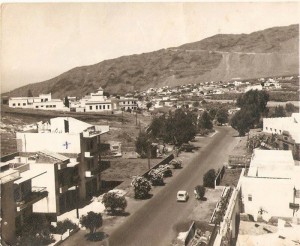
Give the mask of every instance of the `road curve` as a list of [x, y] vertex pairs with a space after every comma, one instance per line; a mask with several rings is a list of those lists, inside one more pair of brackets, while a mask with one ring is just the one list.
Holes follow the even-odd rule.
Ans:
[[236, 133], [231, 127], [218, 127], [218, 133], [211, 137], [206, 138], [207, 143], [206, 146], [200, 149], [197, 155], [178, 175], [153, 197], [142, 207], [133, 214], [122, 224], [115, 230], [111, 234], [109, 238], [109, 245], [112, 246], [149, 246], [170, 245], [171, 241], [176, 237], [174, 226], [179, 223], [184, 222], [193, 209], [194, 204], [192, 200], [195, 198], [191, 196], [190, 200], [186, 203], [176, 203], [176, 194], [178, 190], [187, 190], [192, 196], [195, 185], [202, 184], [202, 178], [204, 173], [211, 168], [217, 168], [227, 161], [228, 155], [237, 142]]

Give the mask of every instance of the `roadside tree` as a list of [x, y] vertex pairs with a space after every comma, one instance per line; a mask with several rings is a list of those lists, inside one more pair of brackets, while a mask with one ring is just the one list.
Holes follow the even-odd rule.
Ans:
[[81, 216], [80, 221], [81, 224], [88, 229], [89, 229], [91, 235], [95, 233], [97, 229], [101, 227], [103, 223], [103, 221], [101, 213], [96, 213], [91, 211], [86, 215]]
[[195, 187], [195, 191], [200, 200], [203, 200], [205, 195], [206, 190], [204, 186], [199, 185]]
[[228, 122], [228, 112], [225, 108], [222, 108], [218, 109], [218, 110], [216, 114], [216, 119], [220, 124], [224, 124]]
[[124, 212], [127, 206], [127, 202], [124, 196], [119, 196], [117, 193], [113, 192], [108, 192], [103, 195], [102, 203], [103, 203], [107, 211], [112, 212], [110, 213], [114, 214], [117, 212]]
[[203, 185], [204, 187], [213, 188], [215, 187], [215, 183], [216, 173], [215, 169], [211, 169], [209, 170], [204, 174], [203, 179]]
[[137, 199], [143, 199], [147, 198], [151, 189], [151, 185], [149, 181], [145, 178], [140, 176], [136, 176], [132, 181], [131, 184], [132, 185], [134, 189], [135, 197]]

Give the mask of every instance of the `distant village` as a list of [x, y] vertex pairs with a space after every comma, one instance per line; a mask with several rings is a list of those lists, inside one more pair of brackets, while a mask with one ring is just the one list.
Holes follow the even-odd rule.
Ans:
[[90, 94], [79, 99], [75, 97], [67, 96], [64, 100], [60, 99], [53, 99], [51, 94], [41, 94], [37, 97], [9, 97], [9, 107], [14, 108], [27, 108], [45, 110], [54, 110], [80, 112], [102, 112], [133, 111], [139, 109], [147, 109], [152, 112], [155, 109], [166, 107], [172, 107], [177, 108], [184, 106], [192, 108], [195, 106], [194, 102], [209, 98], [213, 95], [220, 95], [226, 93], [244, 93], [250, 90], [266, 90], [268, 91], [282, 89], [279, 80], [291, 80], [295, 77], [289, 77], [267, 78], [261, 78], [253, 82], [234, 80], [231, 82], [214, 81], [178, 86], [171, 88], [167, 86], [156, 88], [150, 88], [145, 91], [128, 93], [123, 96], [105, 96], [104, 90], [100, 87], [97, 91]]

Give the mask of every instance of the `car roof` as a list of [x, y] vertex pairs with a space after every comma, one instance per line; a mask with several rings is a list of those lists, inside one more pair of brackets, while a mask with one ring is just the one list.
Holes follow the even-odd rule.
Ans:
[[181, 190], [177, 192], [179, 193], [177, 194], [182, 193], [187, 193], [187, 191]]

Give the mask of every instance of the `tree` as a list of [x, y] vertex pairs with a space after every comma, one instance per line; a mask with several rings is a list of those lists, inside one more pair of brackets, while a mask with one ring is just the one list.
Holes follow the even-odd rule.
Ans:
[[206, 129], [212, 129], [213, 127], [213, 123], [212, 125], [211, 119], [207, 111], [204, 111], [201, 116], [199, 120], [199, 128]]
[[150, 147], [151, 143], [150, 135], [143, 131], [141, 131], [138, 136], [136, 142], [136, 152], [140, 154], [142, 158], [146, 158]]
[[133, 186], [135, 195], [135, 198], [139, 199], [143, 199], [147, 198], [151, 189], [151, 185], [149, 181], [145, 178], [140, 176], [137, 176], [132, 180], [131, 185]]
[[164, 136], [166, 128], [165, 130], [165, 127], [166, 119], [164, 115], [163, 116], [157, 117], [155, 117], [152, 121], [148, 130], [154, 138], [159, 138]]
[[23, 246], [40, 245], [47, 245], [54, 241], [53, 237], [50, 233], [50, 227], [48, 222], [46, 219], [45, 215], [33, 214], [32, 213], [25, 221], [22, 227], [20, 232], [21, 236], [18, 240], [17, 245]]
[[66, 108], [67, 106], [69, 108], [70, 105], [69, 98], [66, 96], [64, 100], [64, 104]]
[[267, 103], [269, 99], [269, 94], [264, 91], [251, 90], [246, 93], [238, 97], [237, 101], [237, 105], [242, 109], [234, 115], [231, 120], [231, 126], [238, 131], [240, 136], [244, 136], [250, 129], [256, 127], [259, 123], [262, 116], [267, 115], [268, 111], [267, 107]]
[[287, 113], [288, 112], [291, 113], [296, 112], [296, 106], [295, 108], [294, 104], [290, 103], [288, 103], [285, 105], [285, 109]]
[[103, 203], [106, 209], [106, 210], [110, 210], [113, 215], [116, 211], [123, 212], [127, 206], [127, 202], [124, 196], [119, 196], [117, 193], [113, 192], [108, 192], [103, 195], [102, 203]]
[[32, 93], [31, 89], [28, 89], [27, 93], [27, 97], [33, 97], [33, 93]]
[[220, 124], [224, 124], [228, 122], [228, 112], [225, 108], [222, 108], [218, 109], [218, 110], [216, 114], [216, 119]]
[[208, 170], [204, 175], [203, 178], [203, 186], [205, 187], [214, 188], [215, 186], [216, 171], [213, 169]]
[[192, 105], [194, 106], [192, 107], [199, 107], [200, 105], [199, 101], [194, 101]]
[[210, 109], [209, 112], [208, 112], [211, 119], [214, 119], [216, 115], [217, 111], [217, 109], [213, 107], [213, 108]]
[[152, 102], [148, 102], [146, 105], [146, 106], [149, 112], [149, 109], [153, 106]]
[[203, 200], [205, 195], [206, 190], [204, 186], [199, 185], [195, 187], [195, 189], [196, 193], [199, 198], [199, 199]]
[[249, 132], [250, 128], [253, 127], [254, 127], [254, 123], [256, 118], [250, 113], [252, 112], [246, 109], [244, 109], [235, 113], [231, 120], [231, 126], [239, 132], [239, 136], [245, 136], [246, 133]]
[[284, 107], [282, 106], [276, 106], [274, 112], [271, 117], [286, 117], [286, 113]]
[[103, 95], [107, 97], [108, 99], [110, 97], [110, 93], [105, 91], [104, 93], [103, 91]]
[[162, 185], [164, 184], [163, 173], [157, 172], [156, 170], [152, 169], [148, 174], [149, 177], [152, 184], [153, 185], [155, 186]]
[[101, 227], [103, 223], [103, 221], [101, 213], [96, 213], [91, 211], [86, 215], [81, 216], [80, 221], [81, 224], [85, 227], [90, 230], [90, 234], [94, 234], [95, 233], [97, 229]]

